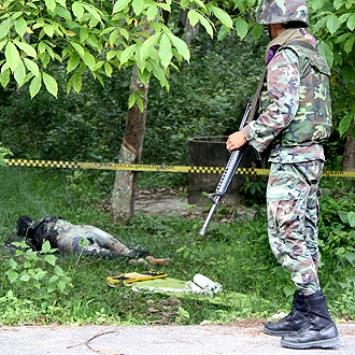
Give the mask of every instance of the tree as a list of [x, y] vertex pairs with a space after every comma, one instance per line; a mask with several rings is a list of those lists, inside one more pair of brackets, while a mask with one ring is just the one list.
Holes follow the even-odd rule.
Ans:
[[[177, 69], [180, 64], [190, 59], [190, 52], [185, 42], [174, 33], [164, 22], [164, 12], [170, 12], [173, 5], [180, 10], [188, 12], [189, 19], [194, 27], [199, 22], [212, 38], [216, 27], [213, 23], [221, 23], [224, 29], [233, 28], [233, 23], [229, 15], [212, 1], [206, 4], [199, 0], [179, 0], [172, 5], [172, 0], [161, 1], [145, 0], [122, 0], [105, 2], [93, 0], [77, 1], [55, 0], [4, 0], [0, 6], [0, 51], [3, 55], [0, 65], [0, 83], [4, 87], [14, 80], [19, 88], [27, 84], [32, 98], [36, 96], [42, 87], [54, 96], [58, 96], [58, 84], [51, 72], [51, 65], [56, 64], [66, 68], [67, 76], [66, 88], [68, 94], [73, 90], [78, 93], [81, 89], [84, 72], [88, 71], [103, 85], [105, 76], [111, 76], [113, 70], [123, 70], [134, 67], [133, 72], [126, 134], [123, 140], [120, 156], [123, 162], [139, 162], [142, 146], [145, 122], [147, 101], [147, 89], [151, 77], [155, 77], [162, 87], [169, 88], [168, 76], [171, 69]], [[114, 200], [119, 196], [127, 199], [125, 206], [132, 206], [133, 193], [127, 194], [118, 194], [114, 192]], [[128, 153], [127, 146], [134, 146], [133, 155]], [[116, 176], [116, 185], [120, 186], [127, 176], [121, 181]], [[128, 145], [133, 139], [138, 144]], [[133, 132], [136, 137], [126, 137]], [[131, 211], [126, 211], [125, 215], [130, 215]], [[133, 191], [135, 185], [131, 183]]]

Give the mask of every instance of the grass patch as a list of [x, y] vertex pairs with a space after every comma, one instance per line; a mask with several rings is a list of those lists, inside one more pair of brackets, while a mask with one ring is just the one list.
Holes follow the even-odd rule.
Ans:
[[[277, 264], [269, 249], [266, 231], [266, 218], [264, 208], [260, 208], [254, 219], [248, 221], [237, 215], [232, 223], [227, 223], [217, 217], [211, 225], [210, 232], [203, 240], [198, 238], [198, 231], [202, 224], [202, 218], [186, 219], [176, 216], [149, 216], [137, 215], [126, 225], [113, 225], [109, 214], [102, 207], [103, 194], [96, 181], [79, 172], [72, 173], [53, 171], [42, 172], [28, 169], [0, 169], [0, 181], [2, 188], [0, 196], [0, 236], [4, 240], [12, 233], [16, 219], [24, 213], [38, 219], [46, 215], [58, 215], [74, 223], [92, 224], [105, 230], [130, 245], [140, 245], [149, 249], [156, 257], [172, 257], [172, 264], [158, 269], [173, 277], [189, 280], [197, 273], [201, 273], [222, 284], [225, 290], [246, 294], [250, 299], [249, 304], [217, 305], [205, 301], [147, 294], [138, 294], [125, 287], [113, 289], [106, 286], [105, 279], [110, 274], [144, 270], [144, 266], [132, 266], [124, 259], [109, 260], [74, 256], [58, 258], [57, 263], [71, 279], [73, 287], [69, 287], [56, 298], [51, 295], [48, 285], [44, 284], [41, 299], [29, 297], [31, 285], [23, 281], [23, 289], [10, 284], [5, 274], [7, 255], [2, 253], [0, 288], [0, 324], [46, 324], [50, 323], [91, 324], [196, 324], [204, 321], [229, 322], [237, 318], [266, 317], [276, 312], [288, 310], [293, 287], [288, 274]], [[351, 277], [353, 269], [351, 254], [354, 243], [344, 241], [344, 237], [353, 238], [352, 229], [341, 221], [332, 202], [339, 200], [337, 210], [350, 211], [355, 193], [347, 187], [338, 185], [336, 198], [326, 196], [322, 211], [321, 232], [323, 255], [323, 264], [320, 274], [333, 314], [346, 319], [355, 319], [354, 282]], [[14, 298], [4, 297], [13, 288]]]

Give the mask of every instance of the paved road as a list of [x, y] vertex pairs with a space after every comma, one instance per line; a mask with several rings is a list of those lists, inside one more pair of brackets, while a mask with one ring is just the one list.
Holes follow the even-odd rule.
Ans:
[[301, 353], [307, 355], [355, 355], [355, 324], [347, 324], [338, 325], [342, 336], [342, 346], [336, 350], [310, 350], [300, 351], [281, 348], [279, 344], [279, 338], [264, 335], [261, 330], [261, 326], [246, 328], [231, 326], [190, 326], [122, 327], [100, 326], [66, 327], [58, 326], [44, 327], [0, 327], [0, 355], [37, 355], [56, 354], [60, 355], [87, 354], [117, 355], [121, 354], [128, 355], [204, 355], [233, 354], [244, 355], [248, 354], [259, 355], [295, 355]]

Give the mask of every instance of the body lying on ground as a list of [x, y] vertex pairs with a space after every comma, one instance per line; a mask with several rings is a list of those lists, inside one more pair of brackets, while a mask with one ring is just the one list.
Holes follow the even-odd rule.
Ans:
[[27, 216], [21, 216], [17, 221], [16, 233], [20, 237], [25, 239], [27, 244], [35, 251], [40, 251], [44, 242], [48, 241], [52, 247], [64, 254], [74, 254], [103, 257], [107, 258], [126, 257], [130, 259], [145, 260], [149, 263], [155, 265], [165, 265], [169, 263], [169, 259], [157, 259], [150, 255], [149, 252], [140, 247], [130, 248], [113, 236], [106, 232], [96, 227], [88, 225], [75, 225], [67, 221], [60, 217], [48, 216], [37, 221], [33, 221], [31, 217]]

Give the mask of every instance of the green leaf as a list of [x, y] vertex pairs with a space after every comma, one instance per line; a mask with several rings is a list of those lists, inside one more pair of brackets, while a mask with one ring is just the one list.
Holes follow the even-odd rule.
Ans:
[[327, 18], [328, 17], [324, 16], [317, 21], [313, 28], [315, 33], [317, 33], [322, 30], [326, 26]]
[[56, 262], [56, 258], [57, 259], [54, 255], [46, 255], [44, 258], [45, 262], [53, 266], [55, 266]]
[[231, 17], [223, 10], [217, 7], [213, 6], [212, 7], [212, 11], [213, 13], [218, 19], [222, 24], [228, 28], [233, 28], [233, 23]]
[[18, 278], [19, 274], [13, 270], [10, 270], [6, 272], [6, 274], [8, 278], [10, 283], [13, 284]]
[[79, 72], [78, 72], [74, 74], [72, 78], [72, 85], [75, 92], [78, 93], [81, 91], [82, 87], [82, 74]]
[[136, 96], [137, 96], [136, 92], [134, 92], [129, 95], [128, 107], [129, 109], [133, 107], [135, 104], [136, 100]]
[[54, 27], [51, 25], [45, 25], [44, 27], [43, 25], [43, 30], [47, 36], [50, 36], [48, 37], [52, 38], [54, 34]]
[[355, 264], [355, 253], [350, 253], [350, 252], [344, 255], [346, 259], [350, 264], [354, 266]]
[[140, 95], [139, 92], [135, 91], [131, 93], [129, 97], [129, 109], [130, 109], [135, 105], [137, 106], [141, 113], [142, 112], [144, 111], [144, 104], [143, 100]]
[[[41, 251], [46, 254], [50, 252], [51, 251], [51, 247], [49, 241], [45, 241], [42, 246], [42, 247]], [[43, 77], [45, 75], [49, 77], [50, 77], [50, 75], [45, 73], [43, 73]]]
[[218, 30], [217, 40], [220, 41], [224, 40], [227, 36], [229, 33], [230, 32], [229, 29], [224, 26], [221, 26], [219, 32]]
[[7, 86], [10, 81], [10, 70], [8, 69], [4, 71], [0, 74], [0, 83], [4, 89]]
[[350, 54], [353, 48], [355, 40], [355, 36], [354, 34], [345, 42], [344, 47], [344, 51], [349, 54]]
[[48, 281], [49, 284], [54, 283], [56, 283], [59, 279], [60, 278], [56, 275], [55, 275], [51, 276], [51, 277]]
[[143, 99], [139, 96], [137, 99], [136, 103], [140, 112], [143, 113], [144, 109], [144, 103]]
[[347, 14], [344, 14], [339, 17], [339, 21], [341, 25], [342, 24], [345, 23], [350, 16], [351, 14], [349, 13], [345, 13]]
[[187, 16], [190, 23], [192, 27], [195, 27], [196, 25], [199, 21], [200, 17], [198, 12], [194, 10], [191, 10], [189, 11]]
[[248, 24], [243, 18], [239, 17], [235, 20], [235, 26], [237, 33], [240, 38], [240, 39], [244, 39], [248, 32], [249, 26]]
[[122, 28], [121, 29], [120, 27], [119, 32], [128, 42], [129, 38], [129, 33], [126, 29]]
[[118, 52], [117, 50], [113, 50], [106, 52], [106, 59], [109, 61], [113, 59], [115, 56], [116, 58], [116, 56]]
[[3, 40], [5, 41], [1, 41], [0, 44], [0, 51], [2, 51], [2, 50], [5, 46], [7, 42], [7, 40]]
[[34, 76], [39, 77], [39, 68], [37, 64], [33, 61], [27, 58], [24, 58], [24, 62], [27, 68]]
[[6, 18], [8, 19], [2, 20], [0, 22], [0, 39], [4, 38], [5, 37], [9, 37], [10, 33], [10, 30], [12, 26], [12, 19], [10, 18]]
[[108, 77], [111, 77], [112, 75], [113, 70], [111, 65], [109, 63], [105, 63], [104, 66], [105, 72]]
[[161, 67], [156, 61], [151, 61], [151, 63], [153, 70], [153, 74], [159, 81], [162, 87], [166, 87], [169, 91], [169, 84], [166, 77], [165, 73]]
[[18, 48], [25, 52], [27, 56], [34, 57], [32, 58], [37, 58], [37, 54], [35, 49], [30, 45], [24, 42], [14, 41], [14, 42]]
[[91, 17], [89, 23], [89, 28], [95, 28], [98, 24], [100, 22], [97, 18], [93, 17]]
[[[18, 267], [18, 263], [12, 258], [8, 260], [9, 266], [12, 267], [10, 268], [14, 270], [15, 269]], [[0, 148], [1, 151], [3, 149], [1, 148]]]
[[26, 32], [27, 28], [27, 24], [24, 18], [20, 17], [15, 22], [15, 29], [17, 33], [18, 33], [20, 37], [23, 37]]
[[[193, 0], [193, 4], [194, 2], [197, 6], [198, 4], [198, 7], [206, 12], [208, 11], [206, 7], [206, 6], [202, 0]], [[252, 1], [254, 0], [250, 0]]]
[[5, 57], [8, 64], [12, 71], [13, 73], [17, 67], [20, 63], [20, 57], [19, 53], [17, 49], [13, 43], [9, 41], [6, 46], [5, 51]]
[[57, 285], [58, 290], [63, 293], [66, 287], [66, 283], [64, 281], [60, 280]]
[[70, 58], [68, 61], [67, 68], [67, 73], [70, 73], [72, 71], [79, 65], [80, 61], [80, 56], [78, 54], [74, 53]]
[[95, 57], [87, 50], [86, 49], [83, 58], [83, 60], [87, 67], [92, 71], [94, 71], [95, 66], [96, 62]]
[[54, 12], [56, 7], [56, 4], [55, 0], [45, 0], [45, 4], [49, 11]]
[[25, 272], [21, 274], [20, 279], [20, 280], [24, 282], [28, 282], [30, 279], [31, 278], [30, 275]]
[[122, 10], [126, 8], [130, 1], [131, 0], [117, 0], [113, 8], [113, 14], [115, 14], [122, 11]]
[[319, 41], [318, 45], [318, 49], [321, 55], [326, 59], [327, 63], [330, 68], [333, 66], [334, 60], [334, 55], [332, 50], [329, 45], [325, 42], [323, 41]]
[[171, 6], [169, 4], [165, 3], [163, 3], [159, 2], [158, 5], [158, 7], [162, 8], [163, 10], [167, 12], [171, 12]]
[[343, 211], [339, 211], [338, 214], [338, 215], [343, 223], [346, 224], [350, 224], [348, 217], [348, 213]]
[[71, 22], [72, 20], [72, 16], [70, 12], [65, 8], [61, 6], [57, 6], [56, 12], [58, 16], [59, 16]]
[[263, 34], [263, 26], [259, 24], [255, 24], [252, 29], [251, 31], [252, 37], [253, 35], [254, 40], [259, 40]]
[[138, 45], [134, 44], [129, 46], [121, 53], [120, 60], [121, 65], [125, 64], [129, 59], [133, 56], [137, 46]]
[[287, 285], [285, 286], [284, 286], [283, 290], [286, 297], [289, 297], [294, 294], [295, 290], [294, 287]]
[[337, 16], [333, 14], [331, 14], [328, 16], [327, 23], [327, 27], [330, 33], [333, 34], [337, 31], [340, 25], [340, 24], [339, 20]]
[[[43, 81], [46, 88], [48, 92], [57, 98], [58, 88], [58, 86], [56, 80], [50, 75], [44, 72], [43, 73]], [[45, 251], [43, 249], [42, 247], [42, 251]]]
[[132, 3], [132, 7], [134, 12], [137, 16], [141, 14], [144, 8], [144, 0], [133, 0]]
[[92, 27], [95, 27], [97, 23], [101, 21], [101, 17], [99, 13], [94, 6], [87, 4], [83, 4], [84, 7], [96, 21], [94, 26]]
[[351, 228], [354, 228], [355, 226], [355, 212], [350, 212], [348, 213], [348, 217], [349, 223]]
[[82, 17], [84, 13], [84, 8], [80, 2], [79, 1], [75, 1], [72, 5], [72, 10], [74, 15], [79, 21]]
[[89, 35], [89, 31], [85, 28], [81, 28], [80, 30], [79, 39], [80, 37], [80, 42], [83, 43], [88, 39]]
[[313, 11], [316, 12], [321, 9], [324, 5], [324, 0], [315, 0], [317, 1], [312, 1], [311, 4]]
[[182, 40], [173, 34], [172, 33], [168, 33], [168, 35], [173, 45], [177, 50], [180, 55], [188, 62], [189, 62], [190, 58], [190, 53], [187, 44]]
[[25, 64], [24, 66], [22, 59], [19, 64], [15, 70], [14, 72], [14, 76], [16, 83], [17, 81], [18, 87], [20, 87], [25, 83], [26, 75], [26, 71]]
[[149, 5], [148, 9], [146, 13], [147, 15], [147, 19], [148, 21], [152, 21], [157, 15], [158, 13], [158, 9], [156, 5], [155, 4], [153, 5]]
[[83, 46], [75, 42], [70, 42], [70, 43], [78, 54], [81, 56], [79, 57], [84, 57], [85, 53], [85, 50]]
[[111, 45], [115, 45], [119, 35], [119, 30], [117, 29], [113, 31], [112, 31], [109, 38], [109, 42]]
[[350, 31], [354, 31], [355, 27], [355, 13], [353, 13], [349, 18], [347, 22], [347, 27], [348, 27]]
[[349, 32], [346, 33], [344, 33], [336, 38], [335, 43], [339, 44], [340, 43], [344, 42], [353, 35]]
[[141, 47], [140, 55], [143, 60], [149, 56], [150, 56], [151, 52], [154, 48], [155, 44], [156, 45], [159, 38], [161, 34], [162, 33], [158, 32], [151, 36], [147, 39], [144, 42]]
[[209, 34], [212, 39], [213, 37], [213, 29], [210, 23], [203, 15], [199, 14], [200, 22], [204, 28], [205, 28], [207, 33]]
[[173, 55], [172, 54], [172, 49], [171, 42], [168, 36], [164, 33], [161, 38], [160, 42], [159, 51], [159, 57], [164, 68], [167, 68], [169, 65], [171, 61]]

